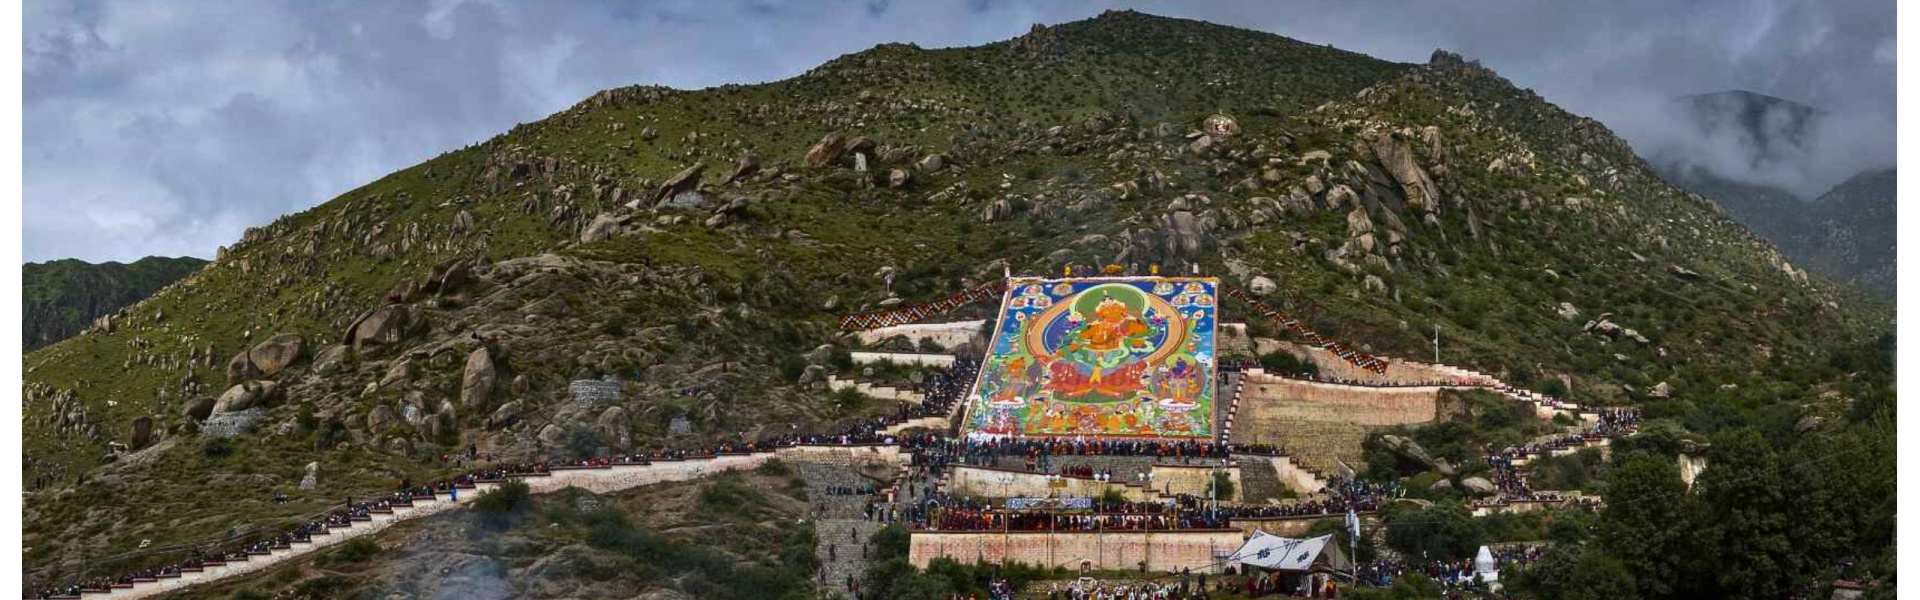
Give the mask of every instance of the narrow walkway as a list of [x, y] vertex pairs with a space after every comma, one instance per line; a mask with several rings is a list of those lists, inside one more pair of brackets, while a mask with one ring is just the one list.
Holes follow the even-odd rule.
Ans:
[[864, 491], [873, 488], [883, 494], [890, 484], [878, 482], [862, 475], [854, 468], [821, 464], [799, 464], [801, 476], [807, 482], [808, 498], [816, 512], [816, 556], [821, 563], [817, 581], [826, 589], [852, 599], [855, 594], [850, 584], [862, 578], [871, 562], [870, 538], [884, 526], [883, 522], [867, 519], [864, 510], [871, 497]]
[[[390, 514], [375, 514], [370, 522], [355, 522], [349, 527], [331, 529], [326, 535], [314, 537], [312, 542], [294, 543], [290, 547], [252, 556], [247, 561], [207, 567], [202, 572], [184, 572], [178, 576], [117, 586], [110, 591], [87, 591], [80, 598], [145, 598], [261, 571], [286, 561], [294, 560], [354, 538], [376, 534], [398, 522], [437, 514], [470, 503], [483, 493], [497, 487], [498, 483], [479, 483], [474, 490], [460, 490], [458, 502], [449, 501], [445, 494], [436, 495], [433, 501], [416, 500], [414, 507], [395, 507]], [[692, 480], [730, 469], [753, 469], [773, 457], [780, 451], [763, 452], [672, 461], [659, 461], [645, 465], [620, 465], [594, 468], [556, 469], [551, 474], [524, 478], [533, 494], [547, 493], [570, 487], [601, 494], [657, 483]], [[859, 520], [859, 508], [855, 505], [854, 519]]]

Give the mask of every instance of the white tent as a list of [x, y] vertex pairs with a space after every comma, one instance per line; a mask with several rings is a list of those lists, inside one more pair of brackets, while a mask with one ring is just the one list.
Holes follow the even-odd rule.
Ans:
[[1229, 559], [1238, 562], [1250, 573], [1256, 569], [1264, 571], [1266, 579], [1283, 592], [1318, 597], [1330, 592], [1335, 573], [1350, 568], [1347, 559], [1331, 535], [1302, 539], [1283, 537], [1257, 530]]
[[1344, 570], [1348, 568], [1347, 559], [1331, 535], [1302, 539], [1283, 537], [1256, 530], [1250, 538], [1232, 555], [1232, 559], [1244, 565], [1279, 571], [1304, 572], [1316, 570]]

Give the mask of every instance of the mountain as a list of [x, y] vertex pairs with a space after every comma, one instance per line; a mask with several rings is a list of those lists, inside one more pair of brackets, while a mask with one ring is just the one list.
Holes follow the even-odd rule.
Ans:
[[208, 261], [191, 257], [147, 257], [128, 264], [113, 262], [94, 264], [72, 259], [27, 264], [23, 266], [23, 341], [27, 352], [69, 337], [90, 326], [96, 317], [108, 314], [139, 301], [186, 275], [203, 267]]
[[[232, 528], [284, 522], [347, 497], [448, 473], [441, 457], [472, 447], [508, 460], [669, 447], [794, 431], [825, 431], [893, 408], [825, 391], [824, 375], [865, 376], [830, 359], [841, 313], [933, 300], [1012, 272], [1057, 274], [1066, 263], [1213, 272], [1335, 337], [1379, 354], [1427, 356], [1435, 326], [1446, 331], [1445, 358], [1528, 386], [1553, 381], [1584, 402], [1636, 405], [1695, 431], [1784, 422], [1852, 400], [1827, 386], [1846, 379], [1844, 356], [1890, 332], [1891, 305], [1806, 276], [1773, 247], [1699, 197], [1666, 183], [1600, 122], [1568, 113], [1461, 56], [1437, 51], [1426, 64], [1401, 64], [1249, 30], [1125, 11], [980, 46], [933, 50], [895, 43], [847, 55], [786, 81], [695, 90], [642, 86], [604, 90], [552, 116], [386, 176], [317, 206], [248, 231], [205, 269], [114, 315], [115, 327], [51, 344], [25, 357], [25, 559], [33, 578], [52, 579], [109, 565], [87, 559], [217, 537]], [[574, 398], [572, 380], [616, 379], [614, 400]], [[1220, 112], [1237, 118], [1239, 135], [1202, 136], [1201, 122]], [[309, 491], [296, 487], [311, 462], [319, 476]], [[1227, 305], [1225, 320], [1248, 320], [1244, 307]]]
[[1810, 150], [1814, 131], [1824, 114], [1815, 108], [1789, 100], [1744, 90], [1730, 90], [1682, 97], [1675, 101], [1698, 135], [1704, 138], [1734, 138], [1745, 154], [1743, 158], [1749, 168], [1759, 169], [1782, 161], [1797, 160]]
[[1895, 169], [1887, 168], [1863, 172], [1838, 185], [1810, 203], [1804, 229], [1781, 243], [1783, 251], [1795, 257], [1811, 271], [1827, 274], [1842, 282], [1891, 298], [1896, 295], [1896, 195], [1897, 179]]
[[[1827, 113], [1792, 101], [1753, 92], [1735, 90], [1681, 97], [1675, 101], [1683, 127], [1692, 129], [1691, 143], [1650, 147], [1649, 160], [1662, 175], [1679, 186], [1712, 199], [1731, 217], [1776, 244], [1789, 259], [1814, 273], [1891, 299], [1895, 259], [1891, 237], [1874, 237], [1889, 228], [1894, 211], [1894, 180], [1889, 169], [1871, 168], [1857, 174], [1816, 199], [1805, 199], [1767, 179], [1771, 174], [1784, 171], [1802, 172], [1819, 151], [1812, 139]], [[1837, 192], [1847, 198], [1847, 202], [1828, 202]]]

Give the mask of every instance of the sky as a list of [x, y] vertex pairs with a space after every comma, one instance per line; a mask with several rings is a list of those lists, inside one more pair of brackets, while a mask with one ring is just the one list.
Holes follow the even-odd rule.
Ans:
[[[722, 0], [569, 3], [469, 0], [329, 2], [106, 0], [27, 0], [24, 9], [24, 259], [70, 258], [128, 261], [149, 255], [210, 257], [249, 228], [313, 206], [378, 177], [559, 111], [601, 89], [642, 83], [692, 88], [787, 79], [835, 57], [886, 42], [911, 42], [931, 48], [985, 43], [1022, 35], [1032, 23], [1056, 24], [1122, 7], [1261, 30], [1403, 62], [1424, 62], [1436, 47], [1462, 53], [1569, 110], [1602, 120], [1646, 155], [1674, 157], [1812, 196], [1864, 168], [1892, 165], [1895, 152], [1895, 8], [1892, 0], [1819, 2], [1662, 0], [1419, 2], [1272, 1], [1059, 3], [1034, 1]], [[1672, 97], [1740, 88], [1815, 106], [1824, 114], [1808, 155], [1788, 165], [1756, 165], [1742, 160], [1744, 139], [1673, 126]]]

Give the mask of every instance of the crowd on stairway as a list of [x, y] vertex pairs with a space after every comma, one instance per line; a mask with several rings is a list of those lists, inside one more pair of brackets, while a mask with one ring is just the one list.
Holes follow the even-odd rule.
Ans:
[[1636, 407], [1618, 407], [1598, 409], [1599, 420], [1591, 432], [1602, 437], [1614, 437], [1629, 434], [1639, 427], [1641, 416], [1641, 410]]
[[[938, 479], [953, 464], [994, 464], [999, 457], [1026, 457], [1030, 471], [1045, 472], [1061, 457], [1084, 456], [1152, 457], [1158, 462], [1187, 464], [1225, 459], [1234, 454], [1278, 455], [1273, 445], [1184, 440], [1119, 440], [1064, 438], [957, 439], [935, 434], [897, 436], [880, 431], [888, 426], [929, 415], [946, 415], [968, 392], [979, 361], [961, 357], [947, 370], [934, 373], [920, 384], [923, 403], [905, 403], [893, 414], [844, 424], [836, 433], [786, 433], [752, 441], [718, 442], [699, 449], [665, 450], [588, 459], [500, 464], [471, 447], [464, 453], [443, 458], [443, 464], [471, 466], [450, 479], [419, 485], [404, 481], [390, 494], [356, 501], [352, 497], [291, 530], [224, 544], [220, 551], [184, 550], [181, 560], [159, 567], [143, 567], [115, 577], [99, 578], [37, 592], [39, 598], [69, 597], [192, 572], [311, 541], [313, 537], [424, 501], [451, 500], [478, 484], [551, 474], [555, 470], [605, 468], [763, 451], [801, 445], [855, 445], [898, 444], [910, 457], [910, 470], [922, 478]], [[1398, 491], [1389, 486], [1337, 480], [1320, 499], [1275, 506], [1215, 504], [1189, 495], [1170, 502], [1104, 504], [1089, 512], [1006, 511], [978, 501], [952, 497], [931, 484], [890, 487], [875, 485], [829, 487], [827, 495], [868, 496], [862, 515], [866, 520], [902, 523], [914, 528], [947, 531], [1105, 531], [1225, 528], [1233, 518], [1327, 515], [1372, 511]], [[1512, 449], [1489, 456], [1504, 496], [1532, 497], [1511, 466], [1515, 458], [1586, 443], [1586, 437], [1575, 434]], [[1593, 433], [1614, 435], [1631, 431], [1640, 421], [1637, 409], [1603, 410]], [[1078, 461], [1061, 460], [1060, 475], [1113, 480], [1113, 470]], [[1156, 597], [1146, 588], [1132, 588], [1111, 596], [1092, 591], [1074, 598]], [[1145, 473], [1118, 477], [1146, 479]]]

